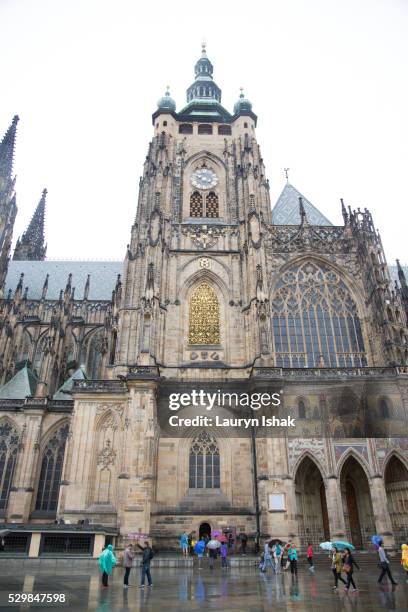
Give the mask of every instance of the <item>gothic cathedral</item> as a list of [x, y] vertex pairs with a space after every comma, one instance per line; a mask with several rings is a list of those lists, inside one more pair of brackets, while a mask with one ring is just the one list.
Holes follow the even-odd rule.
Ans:
[[[17, 211], [13, 159], [18, 117], [14, 118], [0, 145], [0, 479], [0, 518], [6, 525], [17, 523], [27, 530], [40, 530], [57, 519], [108, 528], [120, 546], [134, 533], [148, 534], [160, 549], [175, 548], [181, 532], [245, 531], [254, 542], [268, 535], [295, 540], [299, 546], [331, 538], [351, 540], [357, 547], [367, 547], [372, 533], [381, 534], [389, 546], [408, 539], [408, 437], [404, 439], [408, 420], [408, 288], [403, 267], [389, 268], [370, 211], [341, 206], [343, 224], [335, 226], [287, 181], [275, 207], [271, 206], [268, 181], [256, 136], [257, 116], [242, 92], [231, 114], [221, 104], [221, 91], [213, 79], [213, 66], [203, 48], [185, 104], [178, 113], [168, 90], [153, 115], [153, 134], [141, 175], [137, 210], [124, 262], [53, 262], [45, 259], [44, 217], [47, 192], [43, 192], [31, 222], [10, 256], [13, 227]], [[286, 411], [297, 418], [297, 436], [237, 436], [217, 428], [194, 428], [176, 437], [162, 430], [160, 415], [168, 409], [162, 400], [168, 389], [199, 388], [208, 385], [223, 388], [280, 388]], [[333, 424], [334, 429], [322, 429], [322, 421]]]

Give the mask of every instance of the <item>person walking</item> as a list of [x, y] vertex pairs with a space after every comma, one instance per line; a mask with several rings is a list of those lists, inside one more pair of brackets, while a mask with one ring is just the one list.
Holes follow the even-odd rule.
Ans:
[[387, 557], [386, 553], [383, 547], [383, 543], [381, 540], [378, 545], [379, 564], [381, 568], [381, 572], [378, 579], [378, 583], [381, 584], [384, 577], [387, 573], [387, 575], [393, 585], [397, 584], [392, 575], [389, 566], [389, 561]]
[[280, 544], [276, 542], [273, 553], [274, 563], [274, 568], [275, 574], [277, 574], [281, 573], [281, 564], [282, 550], [283, 550]]
[[228, 554], [228, 547], [226, 543], [224, 541], [221, 545], [220, 549], [221, 563], [221, 567], [223, 568], [227, 568], [228, 566], [228, 562], [227, 558]]
[[266, 542], [264, 546], [264, 554], [263, 563], [261, 567], [261, 572], [265, 572], [268, 566], [273, 567], [272, 560], [271, 550], [269, 542]]
[[313, 553], [313, 547], [311, 542], [308, 542], [307, 553], [307, 560], [309, 565], [309, 569], [312, 573], [314, 572]]
[[214, 568], [214, 563], [217, 558], [217, 550], [219, 549], [211, 548], [209, 550], [209, 567], [212, 571]]
[[289, 548], [288, 551], [288, 557], [290, 564], [290, 568], [291, 574], [297, 577], [298, 568], [297, 567], [298, 556], [295, 544], [292, 543]]
[[401, 564], [406, 573], [406, 578], [407, 578], [406, 582], [408, 583], [408, 545], [405, 543], [401, 545], [401, 552], [402, 550], [401, 557]]
[[180, 548], [181, 546], [183, 556], [186, 557], [188, 556], [188, 549], [189, 547], [188, 536], [186, 532], [183, 532], [180, 538]]
[[345, 580], [341, 577], [342, 565], [342, 556], [335, 546], [333, 546], [330, 557], [331, 559], [331, 567], [334, 578], [335, 583], [333, 588], [336, 592], [338, 588], [338, 581], [340, 580], [345, 585], [347, 584]]
[[243, 531], [240, 535], [241, 547], [241, 553], [244, 557], [246, 554], [247, 544], [248, 538], [247, 534], [244, 532]]
[[355, 566], [360, 570], [359, 566], [355, 560], [349, 548], [345, 548], [345, 551], [343, 555], [343, 570], [347, 575], [347, 580], [346, 585], [343, 589], [348, 593], [351, 585], [353, 587], [352, 592], [357, 592], [358, 590], [356, 586], [353, 578], [354, 566]]
[[143, 548], [138, 542], [137, 547], [142, 551], [141, 574], [141, 581], [140, 588], [144, 588], [145, 584], [145, 577], [147, 577], [149, 587], [153, 587], [150, 569], [150, 563], [153, 558], [154, 554], [152, 549], [150, 546], [148, 541], [146, 541]]
[[117, 561], [113, 551], [114, 551], [113, 547], [110, 543], [102, 552], [99, 558], [99, 566], [102, 573], [102, 584], [104, 588], [108, 588], [108, 577], [112, 574], [113, 568], [116, 565]]
[[202, 560], [206, 546], [204, 538], [200, 538], [202, 539], [198, 541], [195, 546], [195, 551], [197, 555], [198, 559], [198, 569], [202, 570]]
[[123, 585], [125, 589], [127, 589], [129, 585], [128, 586], [129, 575], [132, 567], [132, 563], [135, 555], [134, 553], [132, 544], [129, 544], [125, 550], [124, 549], [123, 561], [123, 565], [125, 569], [124, 579], [124, 583]]

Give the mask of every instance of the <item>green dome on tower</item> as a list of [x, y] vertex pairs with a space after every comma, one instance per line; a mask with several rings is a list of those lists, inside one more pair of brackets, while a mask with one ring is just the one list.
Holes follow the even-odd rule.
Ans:
[[166, 95], [159, 99], [159, 100], [157, 104], [159, 109], [164, 110], [175, 111], [176, 109], [176, 104], [174, 100], [171, 96], [170, 93], [169, 88], [168, 86], [165, 94]]
[[244, 95], [242, 87], [241, 90], [240, 96], [237, 102], [235, 103], [234, 108], [234, 114], [237, 114], [243, 111], [252, 111], [252, 104]]

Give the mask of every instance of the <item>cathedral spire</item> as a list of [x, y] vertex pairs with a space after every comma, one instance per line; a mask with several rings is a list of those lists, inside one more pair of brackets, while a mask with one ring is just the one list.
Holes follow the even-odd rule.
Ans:
[[27, 260], [36, 261], [45, 259], [46, 249], [44, 242], [45, 205], [46, 201], [47, 189], [44, 189], [40, 200], [36, 208], [30, 223], [27, 228], [22, 237], [18, 239], [13, 256], [13, 260]]
[[17, 124], [19, 120], [18, 115], [15, 115], [10, 126], [4, 136], [0, 144], [0, 184], [12, 178], [14, 154]]
[[202, 48], [201, 57], [196, 63], [194, 68], [195, 72], [195, 82], [187, 89], [187, 103], [188, 103], [194, 100], [200, 100], [213, 101], [221, 103], [221, 89], [216, 84], [213, 79], [213, 66], [207, 56], [205, 43], [203, 43]]
[[402, 295], [404, 299], [408, 300], [408, 287], [404, 271], [400, 263], [399, 259], [396, 260], [399, 280], [400, 282]]

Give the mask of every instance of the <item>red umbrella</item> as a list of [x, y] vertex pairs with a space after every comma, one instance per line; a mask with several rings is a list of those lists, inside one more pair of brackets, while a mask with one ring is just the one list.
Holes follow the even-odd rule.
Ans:
[[228, 542], [228, 538], [224, 535], [219, 535], [221, 536], [217, 536], [217, 540], [223, 543], [227, 543]]

